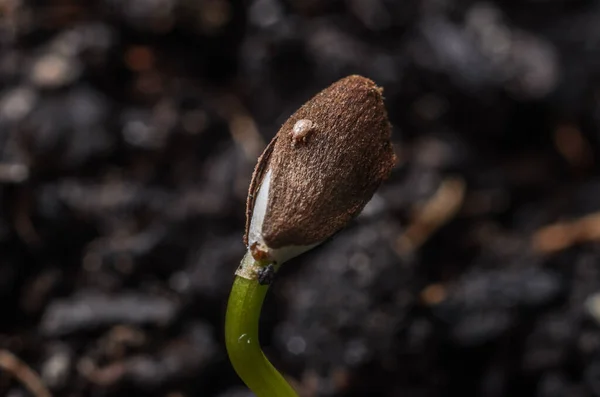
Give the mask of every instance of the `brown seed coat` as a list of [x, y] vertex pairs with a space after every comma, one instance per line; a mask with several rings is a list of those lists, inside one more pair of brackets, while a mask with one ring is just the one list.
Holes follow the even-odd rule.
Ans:
[[[388, 177], [395, 163], [395, 157], [390, 139], [391, 129], [383, 101], [381, 89], [372, 81], [360, 76], [353, 75], [340, 80], [319, 93], [305, 104], [286, 121], [260, 157], [251, 182], [246, 214], [247, 218], [244, 242], [248, 245], [248, 233], [255, 197], [265, 172], [270, 168], [272, 172], [267, 209], [262, 229], [263, 240], [271, 248], [308, 245], [322, 242], [345, 226], [363, 209], [383, 180]], [[310, 132], [310, 139], [302, 145], [294, 145], [293, 139], [289, 139], [297, 122], [303, 119], [311, 120], [314, 127]]]

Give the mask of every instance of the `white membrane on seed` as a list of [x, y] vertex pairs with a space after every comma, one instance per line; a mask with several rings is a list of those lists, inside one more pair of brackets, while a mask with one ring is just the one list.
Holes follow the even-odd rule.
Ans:
[[266, 212], [268, 201], [268, 195], [272, 173], [270, 169], [269, 169], [264, 176], [261, 185], [260, 185], [254, 202], [254, 206], [248, 235], [248, 241], [249, 247], [256, 243], [266, 246], [264, 243], [262, 235], [262, 227]]

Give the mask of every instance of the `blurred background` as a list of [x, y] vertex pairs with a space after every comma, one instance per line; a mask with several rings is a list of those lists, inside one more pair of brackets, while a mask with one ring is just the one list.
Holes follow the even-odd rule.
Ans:
[[0, 0], [0, 396], [48, 397], [29, 367], [54, 396], [251, 397], [229, 364], [223, 342], [224, 309], [235, 270], [245, 250], [242, 240], [246, 194], [255, 160], [286, 118], [315, 93], [347, 74], [362, 74], [383, 87], [399, 161], [392, 175], [353, 224], [327, 244], [284, 265], [268, 297], [262, 316], [262, 345], [274, 364], [290, 377], [303, 397], [332, 396], [416, 397], [441, 396], [531, 397], [600, 396], [600, 133], [600, 5], [599, 1], [553, 0], [476, 1], [466, 0], [55, 0]]

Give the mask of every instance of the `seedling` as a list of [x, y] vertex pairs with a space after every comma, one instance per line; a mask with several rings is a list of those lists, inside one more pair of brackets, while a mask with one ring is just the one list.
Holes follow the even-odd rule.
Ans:
[[286, 121], [259, 159], [250, 185], [246, 213], [246, 229], [244, 240], [248, 250], [236, 272], [226, 314], [225, 337], [228, 354], [236, 372], [257, 397], [297, 397], [296, 393], [283, 377], [271, 364], [261, 350], [258, 338], [258, 322], [263, 301], [279, 267], [285, 262], [319, 245], [345, 226], [360, 213], [381, 183], [388, 177], [395, 162], [395, 157], [390, 139], [391, 129], [383, 102], [382, 90], [369, 79], [353, 75], [340, 80], [319, 93], [300, 108]]

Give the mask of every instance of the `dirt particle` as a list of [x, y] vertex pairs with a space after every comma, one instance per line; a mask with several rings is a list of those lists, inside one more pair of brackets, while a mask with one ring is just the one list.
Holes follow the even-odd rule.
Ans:
[[315, 127], [314, 123], [308, 119], [301, 119], [296, 122], [293, 127], [291, 135], [292, 139], [292, 147], [299, 143], [305, 142], [307, 137], [314, 131]]

